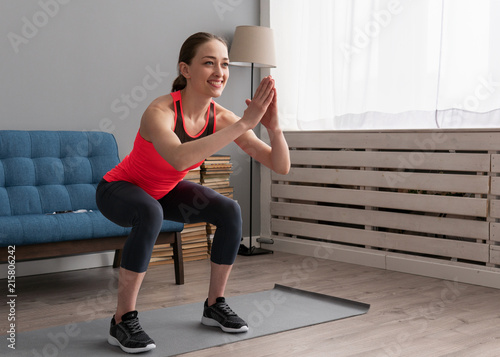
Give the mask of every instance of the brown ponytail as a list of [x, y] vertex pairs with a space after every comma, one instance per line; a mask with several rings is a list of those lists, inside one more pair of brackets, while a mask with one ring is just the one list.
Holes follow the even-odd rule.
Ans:
[[[227, 42], [222, 38], [218, 36], [208, 33], [204, 32], [199, 32], [194, 34], [187, 38], [181, 47], [178, 60], [177, 67], [182, 62], [190, 65], [192, 60], [196, 54], [198, 47], [207, 42], [213, 40], [217, 40], [223, 43], [227, 47]], [[178, 67], [178, 74], [177, 78], [173, 81], [172, 86], [172, 92], [181, 90], [185, 88], [187, 84], [186, 78], [180, 73]]]
[[181, 90], [185, 88], [187, 84], [187, 82], [184, 76], [180, 74], [179, 74], [177, 78], [173, 81], [172, 86], [172, 88], [171, 92], [173, 92]]

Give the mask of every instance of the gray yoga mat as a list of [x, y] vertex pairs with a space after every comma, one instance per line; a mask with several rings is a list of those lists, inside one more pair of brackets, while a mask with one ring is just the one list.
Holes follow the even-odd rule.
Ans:
[[[270, 290], [227, 298], [228, 305], [249, 323], [249, 332], [237, 334], [224, 333], [218, 328], [201, 325], [203, 302], [140, 312], [139, 317], [142, 326], [155, 341], [158, 348], [140, 355], [151, 357], [163, 357], [176, 355], [271, 334], [363, 314], [369, 310], [368, 304], [348, 300], [279, 285]], [[125, 355], [120, 349], [107, 343], [107, 337], [110, 318], [65, 325], [16, 334], [16, 350], [7, 347], [9, 343], [3, 335], [0, 347], [0, 356], [28, 356], [32, 357], [61, 356], [79, 357], [118, 356]]]

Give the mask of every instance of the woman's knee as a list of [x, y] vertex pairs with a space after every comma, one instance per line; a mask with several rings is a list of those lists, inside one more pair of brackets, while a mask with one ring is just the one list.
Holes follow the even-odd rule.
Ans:
[[242, 222], [241, 209], [239, 205], [235, 200], [229, 198], [225, 198], [221, 205], [221, 218], [230, 222], [236, 225], [240, 225], [241, 227]]
[[155, 200], [144, 204], [137, 207], [136, 215], [135, 219], [134, 226], [141, 225], [146, 225], [154, 230], [160, 229], [163, 223], [163, 210], [161, 205]]

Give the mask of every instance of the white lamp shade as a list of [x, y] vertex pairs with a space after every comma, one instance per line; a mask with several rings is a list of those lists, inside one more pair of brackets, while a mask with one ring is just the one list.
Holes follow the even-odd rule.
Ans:
[[229, 55], [230, 63], [231, 65], [240, 66], [249, 66], [253, 63], [255, 67], [276, 67], [276, 61], [274, 41], [274, 34], [271, 28], [259, 26], [238, 26], [235, 31]]

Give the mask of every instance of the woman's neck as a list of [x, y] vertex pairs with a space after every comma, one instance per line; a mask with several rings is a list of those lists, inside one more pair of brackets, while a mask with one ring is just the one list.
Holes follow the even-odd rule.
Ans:
[[204, 98], [201, 96], [188, 90], [189, 89], [185, 88], [181, 92], [182, 104], [182, 108], [184, 116], [193, 120], [205, 118], [207, 111], [211, 101], [211, 98]]

